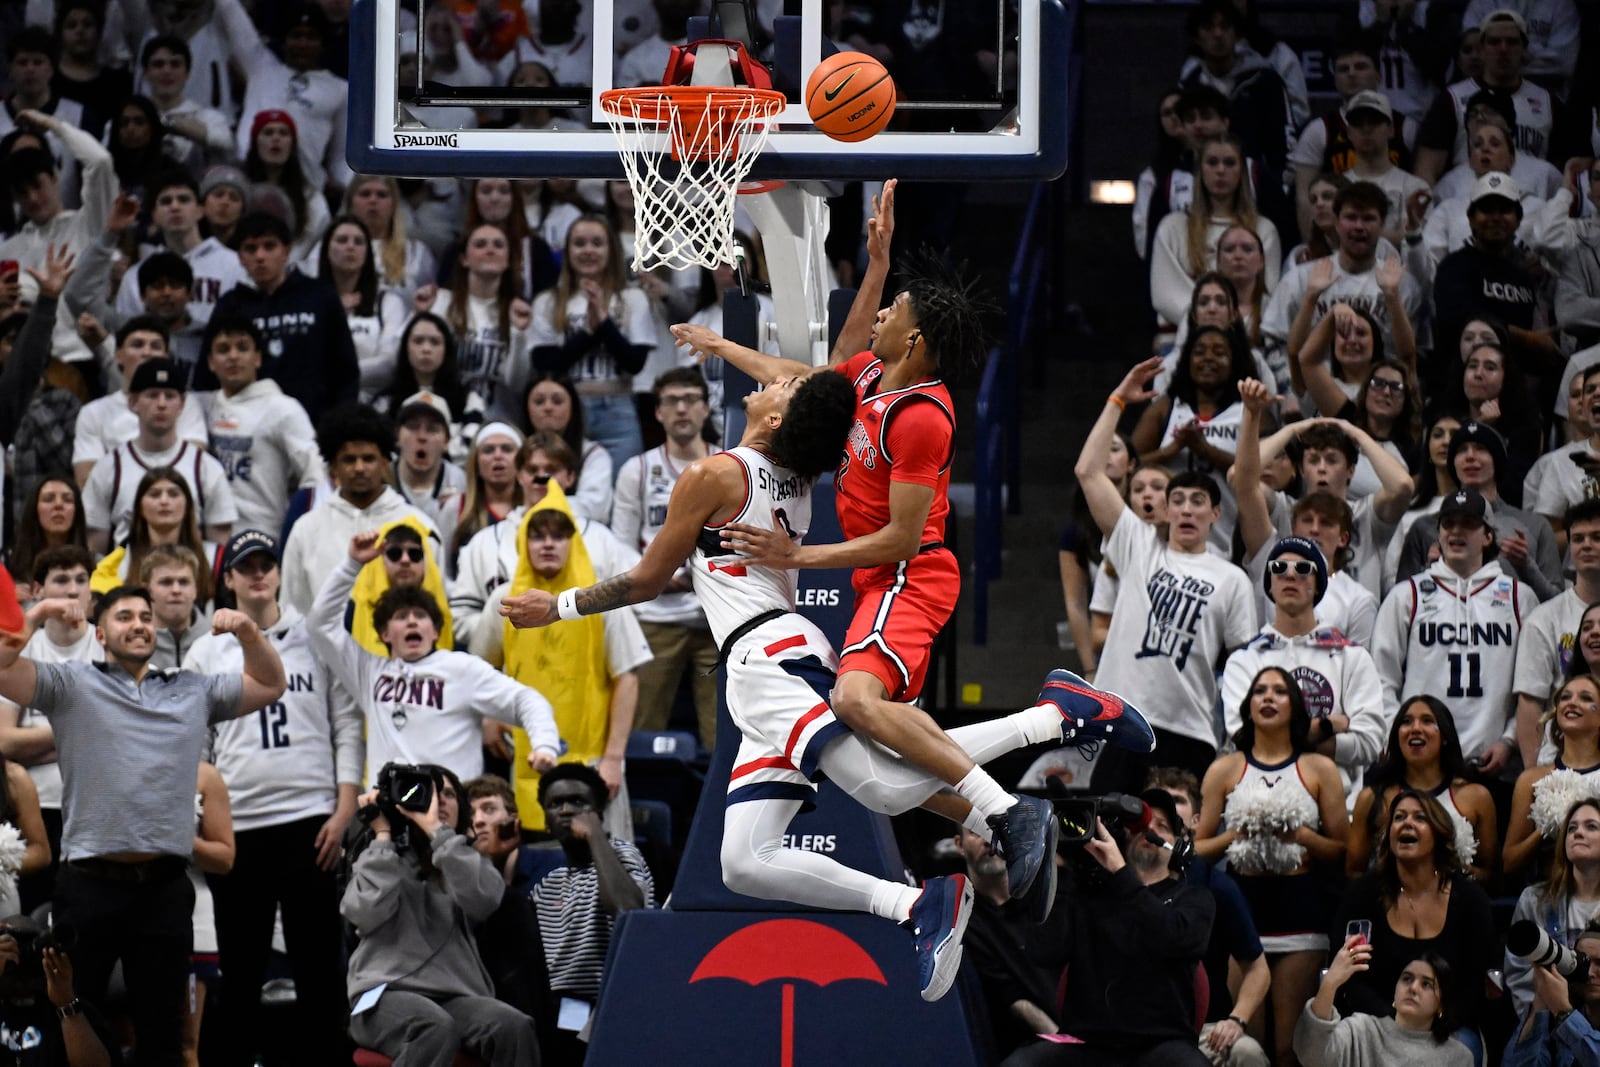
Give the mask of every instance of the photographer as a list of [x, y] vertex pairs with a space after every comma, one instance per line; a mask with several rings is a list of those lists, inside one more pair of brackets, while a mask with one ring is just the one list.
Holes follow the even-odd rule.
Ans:
[[426, 810], [397, 806], [396, 798], [411, 806], [420, 803], [423, 790], [411, 768], [390, 764], [379, 774], [379, 786], [361, 798], [362, 814], [374, 837], [355, 861], [340, 909], [362, 938], [350, 958], [347, 987], [352, 1006], [351, 1034], [360, 1045], [391, 1057], [398, 1067], [450, 1066], [459, 1050], [469, 1052], [489, 1067], [528, 1067], [540, 1061], [533, 1021], [495, 998], [492, 982], [475, 946], [471, 928], [498, 910], [505, 888], [502, 877], [473, 850], [470, 841], [440, 820], [440, 799], [426, 770]]
[[17, 916], [0, 922], [0, 1044], [14, 1063], [52, 1067], [107, 1067], [114, 1063], [97, 1019], [92, 1025], [91, 1012], [74, 993], [73, 970], [70, 958], [49, 933], [27, 917]]
[[1190, 847], [1172, 797], [1162, 789], [1151, 789], [1139, 795], [1152, 812], [1148, 831], [1130, 834], [1121, 845], [1101, 819], [1097, 821], [1095, 835], [1070, 856], [1056, 910], [1063, 918], [1040, 928], [1041, 943], [1061, 936], [1062, 945], [1040, 947], [1068, 967], [1065, 995], [1059, 1016], [1060, 1032], [1081, 1039], [1082, 1044], [1032, 1043], [1004, 1061], [1006, 1067], [1186, 1067], [1207, 1067], [1209, 1061], [1197, 1046], [1195, 977], [1208, 943], [1215, 905], [1207, 890], [1188, 884], [1169, 866], [1174, 856]]
[[1573, 983], [1550, 966], [1535, 966], [1532, 975], [1534, 998], [1522, 1026], [1506, 1049], [1502, 1067], [1600, 1067], [1600, 921], [1591, 920], [1580, 934], [1574, 947], [1588, 959], [1587, 966], [1573, 974]]

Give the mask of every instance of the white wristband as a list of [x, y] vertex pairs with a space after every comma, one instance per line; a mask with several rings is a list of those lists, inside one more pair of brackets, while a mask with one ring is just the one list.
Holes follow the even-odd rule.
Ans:
[[582, 618], [582, 614], [578, 609], [576, 603], [577, 587], [571, 587], [561, 592], [557, 598], [558, 618], [569, 621]]

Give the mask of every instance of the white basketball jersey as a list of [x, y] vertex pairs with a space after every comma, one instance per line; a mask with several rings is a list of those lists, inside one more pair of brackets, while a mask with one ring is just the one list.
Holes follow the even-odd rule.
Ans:
[[786, 532], [798, 545], [808, 531], [811, 514], [811, 481], [779, 465], [752, 448], [737, 447], [724, 452], [742, 464], [746, 487], [745, 502], [738, 513], [724, 523], [703, 527], [691, 561], [692, 581], [716, 641], [720, 647], [734, 630], [751, 619], [771, 610], [794, 611], [799, 572], [748, 565], [742, 556], [722, 548], [723, 528], [732, 522]]

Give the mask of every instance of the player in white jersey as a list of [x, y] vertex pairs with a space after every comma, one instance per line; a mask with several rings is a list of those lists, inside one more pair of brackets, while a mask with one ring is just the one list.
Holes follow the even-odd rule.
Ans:
[[[220, 1007], [225, 1049], [218, 1061], [230, 1067], [250, 1067], [260, 1020], [260, 989], [271, 953], [273, 918], [280, 908], [308, 1048], [336, 1049], [342, 1046], [345, 1014], [338, 884], [335, 877], [343, 832], [353, 816], [363, 771], [362, 712], [332, 678], [311, 644], [305, 622], [292, 606], [278, 601], [281, 578], [279, 543], [271, 534], [248, 529], [232, 537], [224, 552], [222, 581], [278, 652], [288, 684], [281, 698], [250, 716], [224, 721], [212, 728], [211, 759], [229, 786], [236, 851], [232, 872], [213, 883], [217, 942], [230, 983], [241, 995], [228, 997]], [[209, 634], [194, 644], [182, 668], [206, 674], [236, 673], [242, 669], [242, 650], [234, 636]]]
[[[823, 373], [800, 379], [780, 379], [745, 399], [747, 426], [739, 447], [693, 463], [679, 476], [662, 528], [637, 567], [583, 590], [569, 589], [554, 597], [537, 589], [505, 600], [500, 612], [518, 626], [538, 626], [652, 599], [685, 561], [728, 670], [728, 706], [742, 738], [730, 779], [721, 858], [725, 883], [736, 892], [830, 909], [863, 911], [913, 925], [924, 999], [942, 997], [955, 974], [973, 893], [963, 874], [930, 880], [922, 890], [865, 875], [822, 855], [782, 846], [788, 823], [815, 795], [814, 777], [824, 774], [866, 807], [892, 814], [924, 803], [989, 839], [991, 827], [963, 799], [944, 797], [929, 803], [943, 783], [838, 722], [828, 704], [838, 657], [816, 625], [795, 612], [796, 572], [755, 566], [723, 545], [721, 531], [734, 521], [803, 538], [809, 526], [812, 480], [838, 462], [855, 409], [855, 393], [845, 376]], [[980, 763], [1018, 746], [1078, 735], [1075, 743], [1132, 742], [1148, 750], [1153, 740], [1143, 720], [1117, 698], [1094, 691], [1066, 672], [1054, 672], [1038, 705], [1002, 719], [952, 730], [950, 736]], [[1019, 840], [1023, 817], [1006, 823], [1001, 842], [1012, 865], [1043, 860], [1036, 883], [1053, 883], [1054, 816], [1045, 816], [1037, 841]], [[1025, 816], [1045, 803], [1021, 797], [1013, 811]], [[1033, 913], [1042, 919], [1054, 885]]]
[[363, 649], [344, 627], [345, 610], [360, 569], [382, 551], [382, 533], [373, 529], [352, 537], [347, 558], [327, 577], [306, 619], [313, 645], [341, 684], [361, 703], [366, 719], [368, 777], [389, 762], [441, 765], [465, 780], [482, 775], [482, 721], [487, 718], [516, 723], [528, 733], [532, 745], [528, 764], [540, 772], [555, 767], [561, 744], [549, 702], [538, 692], [509, 678], [470, 653], [436, 649], [443, 616], [435, 597], [420, 587], [390, 588], [373, 607], [375, 629], [392, 654], [386, 659]]
[[1439, 510], [1439, 560], [1424, 572], [1394, 586], [1380, 608], [1372, 650], [1383, 688], [1385, 713], [1392, 720], [1402, 702], [1418, 694], [1438, 695], [1450, 706], [1459, 729], [1462, 752], [1470, 760], [1478, 760], [1481, 773], [1490, 778], [1503, 769], [1516, 749], [1513, 680], [1517, 645], [1524, 622], [1538, 601], [1529, 588], [1504, 573], [1495, 561], [1498, 550], [1490, 506], [1476, 490], [1462, 489], [1445, 498]]

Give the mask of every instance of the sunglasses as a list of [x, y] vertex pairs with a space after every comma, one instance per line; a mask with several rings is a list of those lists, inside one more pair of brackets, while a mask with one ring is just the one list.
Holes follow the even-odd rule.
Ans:
[[404, 560], [414, 564], [424, 562], [424, 549], [420, 546], [395, 546], [385, 549], [384, 556], [391, 562], [398, 563]]
[[1369, 388], [1394, 394], [1402, 394], [1406, 388], [1403, 382], [1378, 377], [1374, 377], [1369, 380]]
[[1276, 559], [1269, 561], [1268, 568], [1270, 575], [1281, 576], [1291, 573], [1300, 577], [1313, 576], [1316, 572], [1316, 567], [1313, 562], [1305, 560], [1291, 560]]
[[523, 473], [527, 476], [532, 483], [536, 485], [545, 485], [550, 481], [552, 476], [548, 474], [537, 473], [526, 470]]

